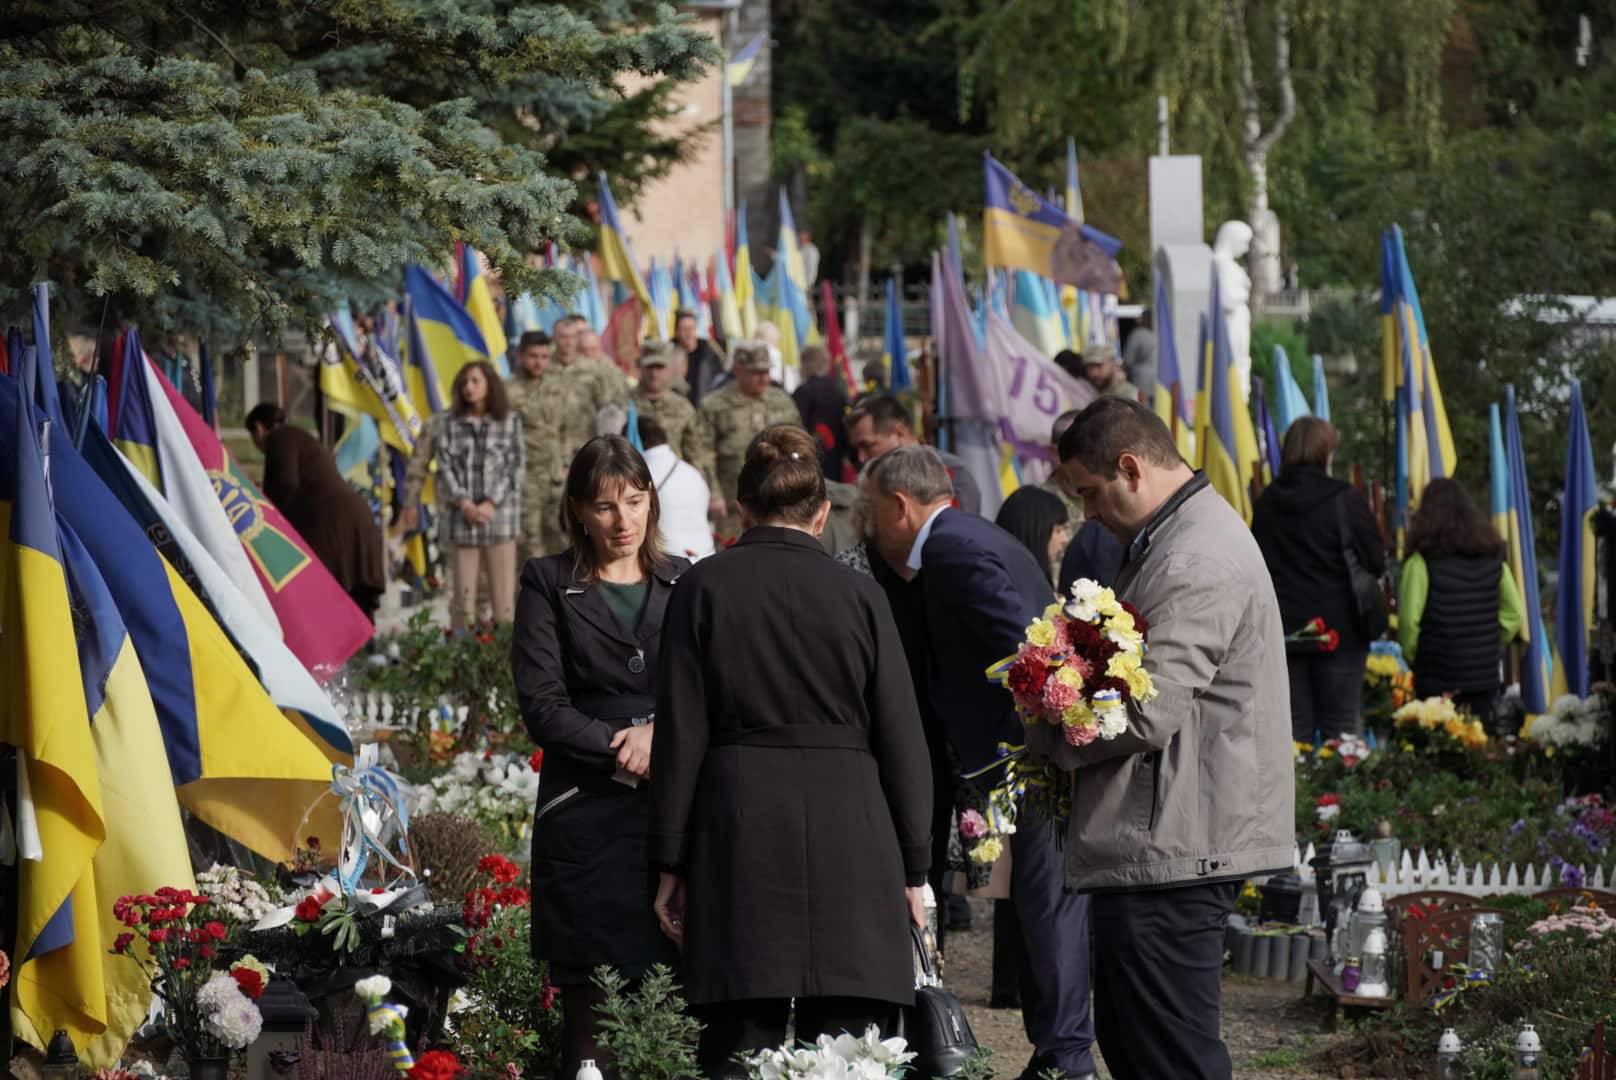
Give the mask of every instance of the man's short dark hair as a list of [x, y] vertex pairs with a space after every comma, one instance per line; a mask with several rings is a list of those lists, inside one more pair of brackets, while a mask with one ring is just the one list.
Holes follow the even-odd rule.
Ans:
[[638, 414], [637, 419], [637, 430], [642, 447], [647, 450], [668, 443], [668, 437], [664, 428], [656, 419], [644, 414]]
[[270, 402], [264, 402], [257, 405], [247, 413], [243, 424], [250, 430], [255, 426], [260, 426], [268, 430], [273, 430], [283, 425], [286, 421], [286, 414], [282, 408]]
[[1054, 362], [1064, 371], [1076, 378], [1083, 378], [1082, 358], [1078, 353], [1070, 349], [1061, 349], [1053, 358]]
[[1125, 453], [1131, 453], [1149, 464], [1165, 468], [1184, 463], [1169, 428], [1153, 411], [1136, 401], [1110, 396], [1096, 399], [1080, 413], [1059, 441], [1058, 450], [1061, 462], [1077, 461], [1088, 472], [1111, 479], [1116, 475], [1118, 459]]
[[522, 333], [518, 342], [518, 352], [523, 351], [531, 347], [542, 346], [548, 346], [552, 343], [550, 336], [542, 330], [530, 330]]
[[696, 315], [691, 309], [679, 308], [674, 315], [674, 322], [675, 328], [683, 320], [687, 318], [694, 320], [698, 319]]
[[1051, 437], [1051, 444], [1057, 446], [1076, 419], [1081, 410], [1072, 409], [1064, 412], [1057, 417], [1052, 426]]
[[845, 426], [849, 431], [860, 421], [867, 418], [871, 421], [875, 430], [884, 434], [900, 423], [911, 428], [913, 423], [909, 412], [897, 398], [891, 395], [882, 394], [869, 396], [857, 402], [845, 419]]

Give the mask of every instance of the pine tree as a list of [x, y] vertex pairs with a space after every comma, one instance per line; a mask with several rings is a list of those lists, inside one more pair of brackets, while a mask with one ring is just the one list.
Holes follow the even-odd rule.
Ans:
[[[233, 5], [196, 0], [24, 0], [12, 6], [0, 38], [0, 153], [10, 182], [0, 185], [0, 311], [15, 317], [32, 280], [53, 280], [64, 319], [127, 318], [160, 327], [256, 329], [317, 320], [337, 297], [391, 289], [405, 261], [440, 262], [457, 239], [483, 250], [511, 288], [542, 288], [551, 276], [527, 263], [548, 241], [575, 246], [589, 241], [572, 177], [609, 166], [622, 192], [663, 171], [687, 149], [651, 128], [671, 85], [697, 76], [719, 56], [715, 44], [667, 5], [625, 0], [525, 3], [502, 0], [305, 0]], [[664, 80], [640, 94], [623, 95], [616, 81], [628, 72]]]

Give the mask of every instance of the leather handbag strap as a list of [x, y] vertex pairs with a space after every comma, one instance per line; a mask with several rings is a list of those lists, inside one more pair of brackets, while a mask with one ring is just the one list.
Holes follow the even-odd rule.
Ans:
[[917, 987], [929, 985], [938, 985], [938, 979], [931, 962], [931, 954], [928, 948], [921, 928], [915, 925], [911, 919], [909, 925], [913, 946], [919, 959], [921, 978], [917, 982]]

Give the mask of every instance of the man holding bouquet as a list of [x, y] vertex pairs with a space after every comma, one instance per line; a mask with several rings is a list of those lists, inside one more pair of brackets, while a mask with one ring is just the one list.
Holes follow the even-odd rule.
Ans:
[[1092, 896], [1097, 1033], [1107, 1066], [1116, 1078], [1229, 1078], [1232, 1064], [1219, 1030], [1223, 929], [1243, 880], [1290, 868], [1294, 842], [1294, 783], [1287, 675], [1280, 612], [1263, 558], [1243, 519], [1182, 459], [1169, 430], [1146, 406], [1109, 396], [1086, 407], [1060, 441], [1061, 480], [1126, 548], [1115, 599], [1137, 613], [1150, 692], [1128, 698], [1125, 725], [1073, 739], [1055, 725], [1028, 719], [1028, 747], [1062, 769], [1077, 770], [1066, 850], [1066, 883]]
[[[988, 768], [983, 785], [998, 784], [1004, 770], [991, 770], [1002, 744], [1018, 744], [1022, 735], [1011, 696], [984, 676], [987, 668], [1017, 651], [1027, 627], [1054, 599], [1049, 579], [1025, 545], [984, 518], [952, 508], [954, 494], [948, 468], [933, 448], [915, 445], [888, 450], [871, 464], [865, 485], [878, 555], [899, 575], [916, 583], [923, 598], [925, 643], [905, 642], [906, 648], [922, 647], [930, 706], [967, 774]], [[1024, 822], [1011, 837], [1011, 899], [1019, 916], [1025, 948], [1022, 983], [1023, 1023], [1035, 1053], [1022, 1075], [1029, 1080], [1053, 1072], [1066, 1080], [1086, 1080], [1094, 1075], [1088, 946], [1088, 898], [1066, 891], [1057, 831], [1048, 823]]]

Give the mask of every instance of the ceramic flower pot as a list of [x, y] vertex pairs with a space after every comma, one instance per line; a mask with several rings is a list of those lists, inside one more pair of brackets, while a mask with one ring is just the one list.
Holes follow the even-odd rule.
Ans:
[[228, 1056], [208, 1056], [210, 1057], [187, 1058], [187, 1068], [191, 1080], [227, 1080], [230, 1060]]

